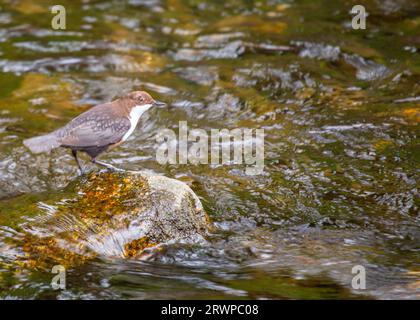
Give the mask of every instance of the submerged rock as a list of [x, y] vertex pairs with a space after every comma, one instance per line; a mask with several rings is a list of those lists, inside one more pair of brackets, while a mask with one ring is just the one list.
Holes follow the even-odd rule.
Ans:
[[18, 229], [19, 235], [13, 240], [22, 254], [22, 263], [48, 267], [51, 260], [67, 265], [78, 264], [96, 256], [131, 258], [143, 258], [153, 251], [149, 248], [159, 248], [160, 244], [176, 241], [183, 241], [195, 243], [203, 241], [211, 225], [198, 197], [186, 184], [181, 181], [143, 172], [94, 172], [80, 178], [58, 193], [46, 196], [46, 201], [34, 201], [30, 206], [36, 206], [35, 214], [21, 223]]

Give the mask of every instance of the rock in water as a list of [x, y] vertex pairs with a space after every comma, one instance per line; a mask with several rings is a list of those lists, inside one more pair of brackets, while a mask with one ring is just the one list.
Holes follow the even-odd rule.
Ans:
[[160, 244], [176, 241], [203, 242], [210, 227], [210, 223], [199, 199], [185, 183], [177, 180], [140, 171], [142, 172], [94, 172], [77, 180], [58, 193], [48, 196], [48, 201], [36, 202], [38, 213], [20, 226], [21, 245], [26, 257], [34, 257], [38, 264], [51, 259], [66, 265], [78, 263], [96, 256], [140, 258], [151, 248], [156, 248]]

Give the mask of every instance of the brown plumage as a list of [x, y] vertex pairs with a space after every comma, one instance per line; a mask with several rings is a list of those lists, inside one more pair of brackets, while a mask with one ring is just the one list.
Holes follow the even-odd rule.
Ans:
[[91, 158], [92, 162], [111, 168], [113, 167], [96, 159], [96, 157], [110, 148], [119, 144], [126, 140], [135, 128], [139, 119], [144, 112], [154, 105], [161, 105], [162, 103], [155, 101], [147, 92], [141, 91], [136, 91], [112, 102], [103, 104], [96, 106], [81, 114], [72, 120], [65, 126], [45, 135], [28, 139], [23, 142], [33, 153], [38, 153], [47, 152], [58, 147], [63, 147], [71, 149], [81, 172], [84, 172], [77, 157], [77, 152], [80, 151], [87, 153]]

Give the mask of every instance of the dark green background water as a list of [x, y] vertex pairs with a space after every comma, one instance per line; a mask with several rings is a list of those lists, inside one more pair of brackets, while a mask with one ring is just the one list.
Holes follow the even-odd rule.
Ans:
[[[419, 166], [420, 30], [419, 4], [411, 0], [363, 1], [184, 1], [180, 0], [82, 1], [59, 1], [67, 8], [67, 30], [52, 31], [50, 7], [57, 1], [2, 0], [0, 7], [0, 297], [5, 298], [220, 298], [417, 298], [420, 286], [418, 170]], [[49, 284], [53, 275], [40, 269], [23, 268], [14, 263], [18, 248], [10, 248], [6, 240], [32, 219], [25, 203], [21, 207], [12, 200], [24, 193], [23, 199], [36, 199], [38, 192], [52, 191], [64, 186], [77, 176], [76, 165], [64, 149], [49, 155], [32, 156], [22, 145], [22, 139], [56, 129], [90, 106], [114, 99], [127, 91], [145, 89], [156, 98], [170, 104], [171, 108], [148, 112], [128, 142], [102, 158], [125, 169], [148, 169], [187, 182], [200, 197], [216, 228], [207, 246], [171, 245], [153, 261], [143, 262], [99, 258], [82, 266], [68, 270], [66, 291], [53, 291]], [[156, 133], [163, 128], [177, 129], [179, 120], [187, 120], [189, 126], [209, 130], [213, 128], [263, 128], [265, 132], [265, 174], [248, 177], [240, 165], [209, 166], [175, 165], [161, 166], [155, 161]], [[366, 30], [352, 30], [350, 11], [353, 4], [363, 4], [369, 14]], [[365, 266], [367, 274], [367, 290], [351, 290], [351, 270], [354, 265]]]

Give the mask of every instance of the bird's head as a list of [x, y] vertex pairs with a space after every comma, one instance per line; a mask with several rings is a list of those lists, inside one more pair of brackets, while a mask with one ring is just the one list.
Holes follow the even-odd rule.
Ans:
[[132, 92], [127, 94], [124, 98], [128, 99], [131, 102], [130, 105], [137, 106], [143, 106], [147, 105], [154, 106], [163, 106], [166, 104], [165, 103], [158, 101], [154, 100], [151, 96], [151, 95], [144, 91], [134, 91]]

